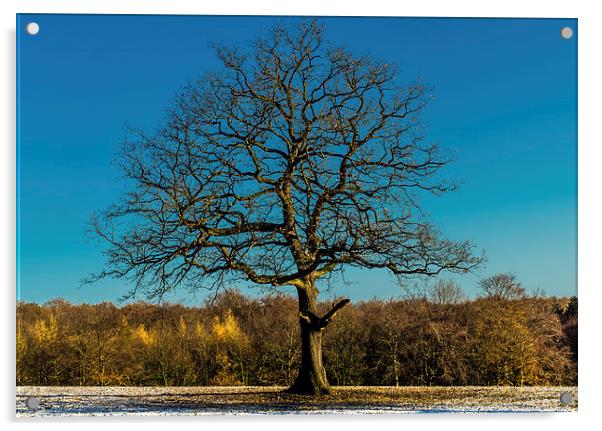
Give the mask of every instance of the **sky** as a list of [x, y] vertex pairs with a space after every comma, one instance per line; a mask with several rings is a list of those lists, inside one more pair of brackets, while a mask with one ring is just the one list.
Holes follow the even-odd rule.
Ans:
[[[461, 181], [461, 190], [441, 197], [423, 199], [431, 219], [448, 237], [458, 240], [469, 239], [487, 254], [487, 262], [477, 273], [458, 276], [442, 275], [460, 283], [467, 296], [478, 295], [478, 280], [497, 273], [513, 272], [528, 291], [543, 290], [547, 295], [564, 296], [577, 294], [577, 20], [569, 19], [327, 18], [323, 18], [325, 39], [354, 51], [400, 65], [400, 79], [407, 83], [419, 78], [433, 87], [434, 99], [423, 113], [427, 138], [453, 153], [455, 161], [444, 173]], [[81, 287], [83, 277], [103, 269], [102, 247], [87, 238], [86, 230], [91, 214], [116, 201], [125, 189], [114, 161], [129, 125], [152, 130], [158, 124], [179, 88], [218, 66], [211, 44], [243, 44], [268, 31], [274, 23], [294, 21], [300, 18], [189, 16], [41, 15], [24, 14], [17, 17], [17, 299], [42, 303], [60, 296], [74, 303], [114, 302], [127, 291], [126, 283], [110, 279]], [[323, 300], [343, 294], [355, 301], [376, 298], [396, 298], [402, 293], [397, 280], [384, 271], [353, 269], [321, 295]], [[203, 299], [203, 293], [176, 292], [166, 300], [194, 304]], [[39, 23], [39, 33], [31, 36], [24, 30], [29, 22]], [[571, 39], [561, 38], [561, 28], [572, 27], [574, 35]], [[262, 294], [256, 289], [244, 293]], [[407, 283], [426, 283], [419, 279]]]

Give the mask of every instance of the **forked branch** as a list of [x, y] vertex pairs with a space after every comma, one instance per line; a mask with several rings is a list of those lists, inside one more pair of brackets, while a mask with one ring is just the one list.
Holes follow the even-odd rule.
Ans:
[[331, 310], [322, 317], [321, 318], [313, 313], [309, 311], [305, 312], [299, 312], [299, 317], [312, 326], [313, 329], [321, 331], [333, 320], [338, 312], [349, 303], [351, 299], [345, 298], [333, 306]]

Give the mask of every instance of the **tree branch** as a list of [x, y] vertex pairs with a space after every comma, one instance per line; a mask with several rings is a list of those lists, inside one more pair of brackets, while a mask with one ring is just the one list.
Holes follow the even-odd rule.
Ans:
[[327, 326], [335, 317], [338, 312], [349, 303], [350, 303], [350, 299], [346, 298], [337, 303], [337, 304], [333, 306], [333, 308], [320, 319], [320, 327], [323, 328]]

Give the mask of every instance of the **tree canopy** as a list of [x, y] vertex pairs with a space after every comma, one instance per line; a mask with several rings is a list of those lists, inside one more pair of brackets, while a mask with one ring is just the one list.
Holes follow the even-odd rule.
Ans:
[[92, 278], [124, 277], [134, 281], [131, 295], [140, 292], [155, 298], [176, 287], [211, 287], [236, 278], [267, 286], [295, 285], [300, 288], [348, 265], [367, 268], [384, 268], [399, 276], [411, 274], [435, 275], [444, 270], [465, 272], [482, 262], [469, 241], [457, 242], [444, 238], [426, 217], [420, 202], [421, 193], [441, 194], [455, 189], [455, 184], [442, 178], [438, 173], [450, 160], [438, 147], [425, 139], [419, 115], [430, 98], [429, 88], [419, 82], [402, 85], [396, 66], [325, 43], [323, 27], [316, 21], [308, 21], [295, 28], [276, 26], [267, 37], [258, 39], [250, 48], [216, 47], [222, 68], [184, 87], [175, 98], [161, 126], [154, 132], [138, 131], [126, 140], [120, 164], [131, 186], [124, 199], [93, 219], [94, 232], [109, 243], [106, 268]]

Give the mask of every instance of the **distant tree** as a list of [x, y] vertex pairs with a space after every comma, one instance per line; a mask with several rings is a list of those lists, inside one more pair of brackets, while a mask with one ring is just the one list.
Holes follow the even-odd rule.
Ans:
[[283, 386], [292, 384], [299, 365], [300, 356], [299, 333], [299, 326], [296, 314], [297, 306], [297, 301], [290, 296], [280, 293], [262, 298], [260, 305], [243, 325], [248, 334], [252, 334], [251, 341], [253, 345], [250, 353], [255, 356], [253, 362], [255, 366], [251, 374], [253, 382], [258, 385], [273, 384]]
[[[401, 357], [403, 350], [407, 349], [408, 330], [412, 322], [404, 306], [408, 301], [402, 303], [390, 301], [386, 302], [377, 301], [366, 305], [364, 312], [368, 317], [366, 323], [369, 328], [369, 336], [367, 348], [367, 361], [371, 371], [371, 376], [367, 379], [368, 384], [389, 385], [399, 386], [407, 376], [402, 373]], [[423, 302], [420, 300], [412, 300], [413, 304], [418, 306]]]
[[351, 306], [346, 308], [337, 319], [332, 324], [324, 338], [325, 364], [328, 371], [329, 380], [333, 381], [335, 385], [362, 385], [366, 370], [365, 360], [366, 352], [365, 346], [367, 341], [368, 333], [368, 329], [366, 325], [358, 324], [363, 320], [363, 316], [356, 308]]
[[568, 340], [575, 364], [578, 358], [578, 300], [576, 296], [574, 296], [569, 299], [566, 305], [556, 312], [560, 315], [563, 331]]
[[526, 291], [518, 280], [514, 274], [505, 273], [507, 274], [498, 274], [484, 279], [479, 282], [480, 287], [484, 293], [486, 297], [509, 300], [510, 299], [518, 299], [526, 297]]
[[456, 283], [450, 280], [439, 280], [428, 290], [430, 302], [431, 301], [436, 304], [446, 305], [447, 304], [454, 304], [460, 302], [466, 298], [459, 284]]
[[510, 307], [509, 303], [498, 299], [489, 298], [479, 301], [475, 310], [475, 314], [471, 320], [470, 338], [472, 343], [470, 361], [472, 365], [473, 380], [477, 381], [479, 385], [513, 385], [536, 384], [540, 371], [538, 365], [536, 342], [535, 336], [530, 332], [525, 320], [523, 312], [516, 307]]
[[471, 346], [469, 360], [472, 375], [470, 380], [478, 385], [561, 385], [573, 380], [571, 369], [570, 354], [559, 318], [555, 315], [552, 301], [529, 298], [510, 301], [497, 298], [483, 298], [474, 302], [470, 322], [469, 337]]
[[218, 374], [215, 376], [214, 383], [220, 385], [248, 385], [249, 376], [248, 375], [247, 365], [249, 361], [249, 344], [248, 337], [241, 328], [235, 317], [230, 310], [226, 310], [223, 316], [215, 316], [212, 326], [212, 333], [214, 341], [215, 350], [214, 350], [219, 366]]
[[16, 381], [17, 385], [26, 385], [29, 383], [30, 377], [28, 374], [29, 371], [27, 362], [29, 345], [28, 347], [28, 339], [21, 326], [19, 321], [16, 336]]
[[274, 289], [288, 285], [297, 288], [302, 349], [299, 373], [290, 390], [297, 393], [318, 394], [330, 391], [322, 359], [322, 332], [349, 299], [343, 299], [322, 315], [318, 310], [318, 283], [326, 281], [344, 266], [385, 269], [396, 275], [434, 275], [446, 270], [465, 273], [481, 262], [470, 243], [449, 241], [426, 219], [420, 205], [421, 192], [439, 194], [454, 190], [454, 184], [440, 178], [438, 173], [449, 161], [435, 145], [425, 142], [418, 116], [430, 98], [427, 87], [418, 83], [401, 85], [394, 66], [324, 44], [322, 26], [311, 20], [293, 29], [277, 26], [268, 38], [257, 39], [250, 51], [224, 47], [216, 49], [222, 69], [184, 88], [168, 111], [167, 118], [156, 133], [140, 132], [126, 141], [122, 155], [122, 169], [132, 188], [124, 199], [93, 220], [94, 232], [109, 244], [105, 270], [90, 278], [118, 277], [132, 281], [131, 295], [141, 292], [154, 299], [177, 287], [197, 288], [222, 286], [237, 279]]

